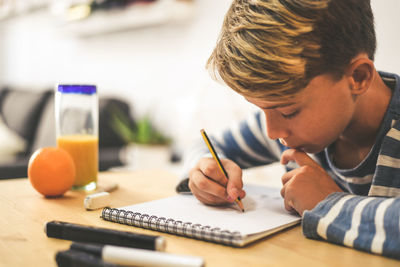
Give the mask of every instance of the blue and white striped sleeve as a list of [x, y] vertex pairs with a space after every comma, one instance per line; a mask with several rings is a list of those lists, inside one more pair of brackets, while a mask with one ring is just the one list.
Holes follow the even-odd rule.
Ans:
[[[234, 125], [221, 133], [208, 134], [214, 147], [221, 158], [229, 158], [239, 165], [242, 169], [269, 164], [273, 162], [279, 161], [281, 152], [279, 146], [275, 140], [271, 140], [266, 136], [265, 121], [264, 114], [261, 112], [257, 112], [252, 114], [238, 124]], [[211, 156], [200, 135], [199, 138], [191, 148], [185, 153], [184, 162], [185, 175], [195, 165], [200, 158], [207, 156]]]
[[306, 237], [314, 239], [321, 239], [372, 253], [378, 254], [393, 258], [400, 259], [400, 198], [370, 197], [353, 195], [346, 193], [333, 193], [317, 205], [313, 210], [304, 212], [302, 223], [303, 233]]

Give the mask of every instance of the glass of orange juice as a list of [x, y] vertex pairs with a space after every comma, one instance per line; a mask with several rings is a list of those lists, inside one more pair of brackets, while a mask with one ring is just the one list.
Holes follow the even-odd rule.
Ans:
[[76, 177], [73, 189], [84, 190], [89, 191], [95, 189], [97, 185], [98, 167], [98, 104], [97, 89], [95, 85], [59, 84], [56, 88], [55, 104], [56, 110], [56, 124], [57, 146], [64, 149], [71, 155], [74, 160], [76, 171]]

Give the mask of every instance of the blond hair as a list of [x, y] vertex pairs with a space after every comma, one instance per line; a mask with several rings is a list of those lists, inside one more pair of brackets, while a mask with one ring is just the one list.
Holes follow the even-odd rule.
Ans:
[[[328, 72], [339, 78], [343, 73], [344, 68], [356, 54], [362, 51], [367, 52], [372, 59], [375, 51], [375, 34], [373, 24], [373, 18], [369, 0], [235, 0], [226, 14], [218, 42], [207, 63], [207, 67], [215, 77], [220, 77], [227, 85], [240, 94], [245, 96], [266, 98], [271, 101], [293, 98], [305, 87], [313, 77]], [[356, 42], [349, 40], [353, 38], [360, 38]], [[338, 32], [342, 36], [335, 36]]]

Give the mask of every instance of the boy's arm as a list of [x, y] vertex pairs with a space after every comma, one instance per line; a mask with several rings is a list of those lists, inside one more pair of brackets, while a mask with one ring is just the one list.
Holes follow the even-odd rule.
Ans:
[[365, 251], [399, 259], [400, 259], [400, 198], [369, 197], [353, 195], [341, 192], [337, 192], [330, 195], [313, 209], [303, 213], [303, 233], [306, 237], [314, 239], [321, 239]]
[[303, 231], [304, 235], [310, 238], [321, 239], [362, 250], [395, 258], [400, 260], [400, 198], [398, 192], [398, 169], [398, 158], [400, 157], [399, 148], [399, 135], [400, 125], [398, 120], [389, 131], [383, 140], [377, 162], [375, 174], [369, 194], [373, 194], [375, 196], [361, 196], [351, 195], [347, 193], [334, 193], [330, 195], [311, 210], [303, 212]]
[[309, 238], [320, 239], [366, 251], [400, 259], [400, 226], [399, 222], [400, 208], [400, 198], [358, 196], [343, 192], [338, 188], [334, 188], [334, 182], [325, 171], [304, 152], [288, 149], [282, 155], [281, 163], [285, 164], [290, 160], [294, 160], [300, 167], [282, 176], [283, 187], [281, 191], [287, 209], [294, 209], [303, 216], [302, 226], [304, 235]]

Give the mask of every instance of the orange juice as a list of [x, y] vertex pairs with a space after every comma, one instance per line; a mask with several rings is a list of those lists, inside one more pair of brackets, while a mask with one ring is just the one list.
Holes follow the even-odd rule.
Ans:
[[57, 137], [57, 143], [58, 147], [62, 148], [68, 152], [72, 157], [74, 161], [76, 169], [76, 176], [74, 186], [73, 188], [78, 189], [83, 189], [88, 190], [95, 189], [96, 187], [98, 168], [98, 137], [93, 135], [65, 135]]

